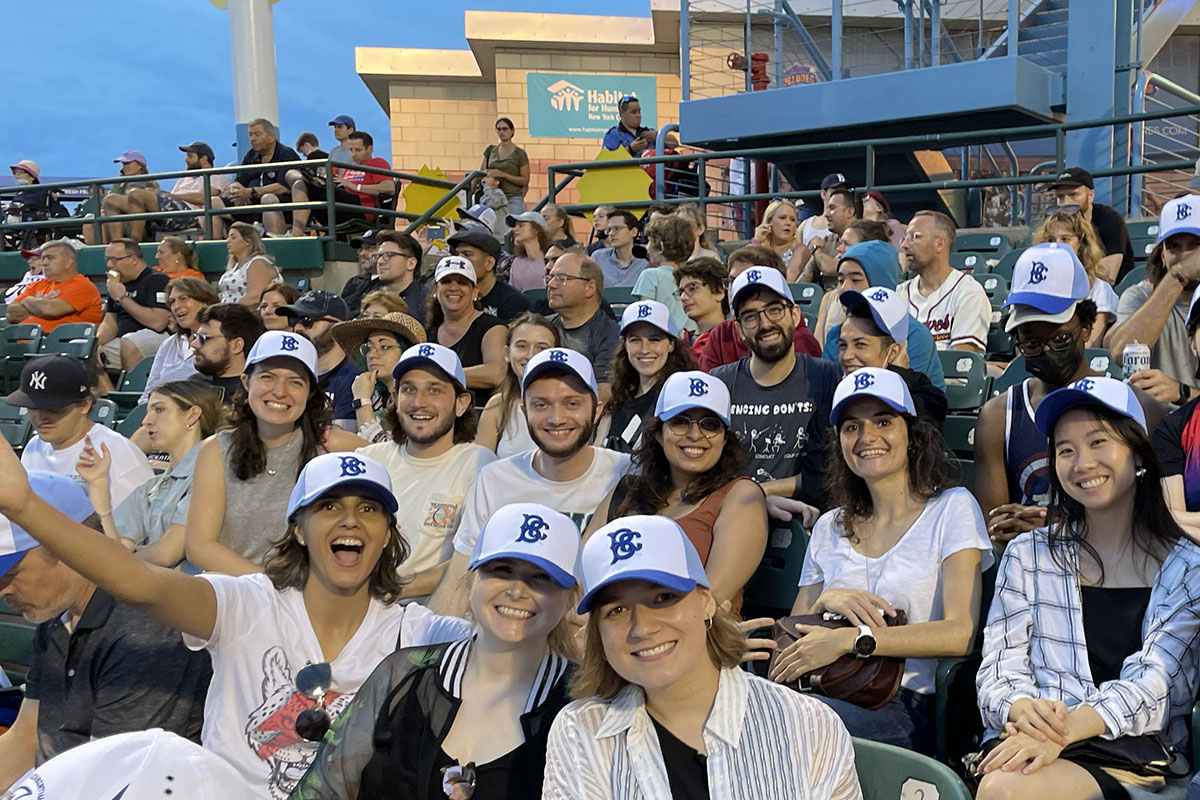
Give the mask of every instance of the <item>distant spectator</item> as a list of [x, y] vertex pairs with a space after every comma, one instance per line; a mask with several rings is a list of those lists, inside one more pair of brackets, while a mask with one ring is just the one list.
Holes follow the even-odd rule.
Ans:
[[916, 213], [907, 228], [902, 248], [909, 267], [917, 276], [897, 286], [897, 292], [908, 301], [910, 314], [929, 329], [939, 350], [960, 349], [984, 353], [991, 319], [991, 302], [980, 284], [971, 276], [951, 267], [949, 259], [957, 235], [953, 219], [937, 211], [921, 211]]
[[480, 310], [505, 322], [512, 320], [531, 308], [528, 299], [512, 285], [495, 277], [501, 252], [499, 243], [482, 231], [469, 229], [456, 232], [447, 240], [452, 254], [461, 256], [471, 263], [476, 272], [476, 289], [479, 295]]
[[296, 302], [300, 295], [299, 289], [283, 281], [278, 281], [269, 285], [263, 292], [258, 308], [259, 315], [266, 330], [279, 330], [290, 329], [291, 325], [290, 321], [286, 316], [276, 313], [278, 308]]
[[361, 310], [361, 301], [364, 295], [373, 290], [377, 285], [376, 276], [378, 237], [384, 231], [373, 229], [359, 236], [351, 237], [350, 244], [357, 254], [360, 272], [347, 279], [340, 293], [352, 311]]
[[[798, 212], [803, 218], [798, 226], [797, 238], [803, 246], [800, 250], [799, 270], [803, 270], [811, 259], [811, 253], [808, 248], [814, 238], [823, 238], [828, 230], [827, 220], [823, 213], [813, 213], [807, 209], [803, 200], [797, 200]], [[819, 185], [821, 206], [822, 212], [832, 192], [851, 188], [849, 181], [843, 173], [830, 173], [823, 178]], [[799, 271], [791, 274], [798, 275]]]
[[675, 213], [692, 223], [696, 235], [695, 245], [690, 258], [706, 257], [719, 259], [720, 255], [716, 250], [713, 243], [707, 235], [707, 216], [702, 206], [697, 203], [690, 202], [681, 204], [676, 207]]
[[[335, 186], [334, 197], [335, 202], [374, 208], [379, 206], [383, 196], [394, 195], [395, 187], [393, 179], [385, 175], [346, 168], [342, 168], [334, 179]], [[373, 138], [367, 132], [353, 131], [347, 141], [353, 163], [390, 170], [390, 165], [387, 160], [373, 155]], [[314, 183], [307, 170], [288, 170], [287, 177], [291, 184], [293, 202], [305, 202], [324, 199], [326, 195], [323, 177], [319, 185]], [[292, 236], [305, 236], [310, 218], [315, 212], [319, 224], [328, 224], [323, 210], [298, 209], [294, 212], [291, 231]], [[356, 216], [354, 212], [340, 211], [335, 215], [342, 220]], [[362, 215], [368, 223], [374, 220], [374, 215]]]
[[199, 381], [214, 386], [223, 405], [230, 407], [242, 386], [242, 378], [248, 354], [264, 331], [263, 323], [253, 311], [238, 304], [219, 303], [201, 308], [195, 315], [191, 345], [194, 352], [193, 364]]
[[612, 246], [606, 242], [608, 218], [616, 209], [610, 205], [600, 205], [593, 212], [592, 221], [593, 225], [589, 235], [589, 241], [586, 249], [587, 255], [593, 255], [597, 249]]
[[652, 203], [647, 208], [642, 218], [643, 225], [661, 217], [668, 217], [673, 215], [675, 210], [674, 206], [664, 203]]
[[798, 237], [797, 226], [798, 216], [796, 206], [788, 199], [773, 200], [765, 210], [762, 222], [756, 228], [750, 243], [768, 248], [783, 260], [786, 274], [790, 280], [797, 280], [805, 261], [801, 257], [803, 250]]
[[403, 298], [386, 289], [376, 289], [363, 297], [362, 310], [359, 317], [363, 319], [379, 319], [394, 313], [410, 314], [410, 308]]
[[[461, 220], [474, 220], [486, 225], [499, 242], [504, 242], [509, 232], [509, 228], [506, 221], [508, 215], [507, 198], [497, 186], [497, 179], [485, 176], [479, 202], [466, 209], [460, 207], [456, 212]], [[461, 223], [455, 222], [456, 230]]]
[[862, 220], [878, 222], [886, 225], [888, 232], [888, 240], [899, 251], [905, 231], [905, 226], [891, 215], [890, 205], [882, 193], [878, 190], [871, 190], [862, 195], [862, 203], [863, 207]]
[[[204, 181], [202, 177], [186, 176], [178, 179], [170, 192], [159, 192], [159, 211], [168, 211], [203, 208], [205, 204]], [[197, 141], [179, 148], [185, 155], [186, 170], [210, 169], [215, 166], [215, 154], [207, 143]], [[224, 202], [220, 197], [231, 183], [232, 177], [228, 173], [209, 175], [209, 207], [224, 207]], [[203, 217], [175, 217], [155, 222], [156, 229], [167, 231], [180, 231], [195, 227], [204, 228]], [[224, 222], [220, 216], [212, 216], [213, 239], [224, 239]]]
[[837, 250], [840, 236], [850, 225], [861, 218], [863, 208], [861, 199], [850, 190], [836, 189], [829, 193], [824, 212], [827, 232], [824, 236], [815, 236], [807, 245], [812, 257], [800, 280], [818, 283], [826, 291], [833, 289], [837, 284], [836, 274], [838, 257]]
[[44, 277], [29, 284], [6, 309], [6, 318], [9, 323], [38, 324], [46, 334], [65, 323], [86, 322], [98, 325], [104, 316], [99, 290], [90, 280], [78, 272], [76, 248], [68, 239], [50, 241], [42, 246], [42, 268]]
[[1104, 333], [1116, 318], [1118, 298], [1112, 286], [1103, 275], [1103, 253], [1097, 231], [1084, 215], [1077, 213], [1072, 214], [1059, 211], [1048, 215], [1041, 226], [1033, 235], [1033, 243], [1054, 242], [1071, 247], [1080, 259], [1088, 276], [1091, 288], [1088, 296], [1097, 304], [1097, 317], [1086, 347], [1101, 347]]
[[691, 349], [693, 360], [698, 362], [712, 328], [726, 320], [729, 314], [728, 293], [728, 270], [717, 258], [700, 257], [691, 259], [676, 269], [675, 276], [679, 298], [685, 313], [696, 326], [696, 331], [683, 331], [681, 337]]
[[[262, 170], [244, 170], [237, 173], [234, 180], [223, 195], [226, 203], [241, 206], [258, 206], [290, 201], [290, 187], [286, 183], [285, 171], [280, 168]], [[251, 149], [242, 160], [242, 165], [246, 167], [286, 162], [301, 161], [300, 156], [293, 150], [278, 142], [274, 125], [266, 119], [259, 118], [249, 122], [248, 133]], [[242, 220], [261, 221], [265, 229], [272, 234], [284, 234], [292, 212], [253, 211], [239, 211], [232, 216]]]
[[509, 215], [506, 220], [513, 232], [513, 259], [509, 275], [510, 283], [520, 291], [544, 287], [545, 263], [545, 254], [552, 241], [548, 235], [545, 220], [540, 212], [531, 211], [516, 215]]
[[22, 249], [21, 254], [26, 261], [27, 269], [20, 281], [5, 290], [4, 299], [5, 304], [14, 302], [19, 295], [26, 287], [43, 278], [42, 261], [42, 249]]
[[420, 244], [410, 235], [393, 230], [385, 230], [378, 233], [374, 240], [377, 249], [374, 258], [376, 275], [362, 280], [352, 279], [354, 287], [349, 280], [342, 293], [352, 316], [358, 316], [364, 308], [363, 301], [366, 295], [383, 289], [404, 299], [410, 312], [419, 318], [424, 316], [429, 287], [416, 276], [422, 259]]
[[155, 258], [157, 262], [155, 269], [164, 274], [170, 279], [182, 277], [192, 277], [206, 280], [205, 276], [198, 270], [199, 264], [198, 259], [191, 247], [184, 239], [174, 236], [167, 236], [159, 244], [156, 250]]
[[[125, 180], [114, 182], [109, 191], [102, 199], [101, 216], [116, 216], [157, 212], [159, 208], [159, 186], [155, 180]], [[140, 241], [144, 238], [147, 220], [131, 220], [127, 225], [121, 221], [107, 222], [102, 224], [103, 244], [127, 236], [126, 227], [130, 237]], [[146, 156], [139, 151], [132, 150], [121, 153], [113, 162], [120, 164], [120, 175], [130, 177], [148, 174]], [[85, 242], [96, 245], [90, 226], [84, 225]]]
[[607, 131], [603, 140], [603, 146], [609, 150], [627, 149], [632, 156], [637, 156], [655, 141], [656, 130], [642, 126], [642, 112], [639, 99], [632, 95], [627, 95], [618, 101], [619, 123]]
[[548, 237], [551, 243], [562, 242], [572, 245], [579, 243], [574, 238], [570, 216], [562, 207], [555, 204], [548, 204], [542, 207], [541, 213], [545, 222]]
[[604, 285], [603, 274], [598, 264], [588, 257], [569, 252], [559, 258], [545, 279], [549, 307], [555, 314], [549, 319], [559, 331], [562, 345], [581, 354], [593, 365], [601, 401], [606, 401], [609, 395], [613, 358], [619, 342], [619, 325], [601, 307]]
[[166, 336], [170, 312], [167, 307], [167, 292], [168, 276], [149, 267], [144, 260], [139, 243], [132, 239], [123, 238], [112, 241], [105, 249], [105, 262], [108, 269], [106, 312], [96, 336], [102, 363], [109, 368], [132, 369], [142, 358], [152, 355]]
[[626, 210], [615, 210], [605, 218], [608, 220], [605, 232], [605, 246], [594, 251], [591, 256], [600, 266], [603, 272], [606, 287], [633, 287], [641, 274], [648, 266], [647, 259], [634, 256], [633, 251], [634, 241], [638, 233], [637, 219], [634, 214]]
[[54, 355], [30, 359], [21, 370], [18, 389], [4, 398], [9, 404], [29, 409], [29, 417], [36, 435], [26, 444], [20, 459], [27, 470], [41, 470], [67, 476], [81, 484], [85, 482], [76, 469], [80, 455], [89, 440], [94, 447], [105, 446], [112, 458], [109, 483], [112, 500], [117, 505], [154, 474], [141, 450], [126, 438], [105, 425], [95, 423], [88, 417], [95, 400], [90, 389], [91, 378], [85, 363], [74, 357]]
[[357, 129], [354, 119], [347, 115], [338, 115], [328, 123], [333, 129], [333, 133], [337, 144], [329, 152], [328, 159], [346, 164], [353, 163], [352, 152], [348, 142], [349, 138]]
[[[19, 206], [21, 219], [30, 214], [33, 218], [47, 218], [54, 215], [54, 208], [58, 203], [55, 193], [40, 187], [40, 167], [37, 162], [29, 159], [23, 159], [9, 167], [16, 185], [29, 187], [9, 196], [10, 202], [8, 213], [17, 215]], [[27, 244], [34, 244], [33, 239]]]
[[404, 352], [413, 345], [426, 342], [426, 332], [420, 322], [407, 313], [393, 312], [380, 317], [351, 320], [335, 326], [330, 332], [342, 351], [351, 356], [362, 356], [366, 369], [356, 377], [352, 385], [354, 411], [358, 425], [357, 434], [368, 442], [385, 441], [390, 437], [383, 427], [384, 416], [395, 389], [393, 371]]
[[511, 119], [502, 116], [495, 124], [495, 130], [499, 139], [499, 144], [490, 145], [485, 149], [480, 169], [486, 172], [487, 176], [497, 180], [499, 189], [503, 191], [508, 199], [508, 214], [517, 215], [525, 212], [524, 196], [528, 188], [530, 177], [530, 166], [527, 153], [513, 142], [515, 128]]
[[146, 403], [150, 392], [161, 383], [187, 379], [195, 375], [194, 354], [191, 344], [197, 314], [202, 308], [219, 302], [219, 297], [213, 286], [205, 280], [191, 277], [171, 279], [167, 286], [167, 304], [172, 316], [168, 322], [169, 335], [161, 342], [155, 354], [145, 387], [139, 400], [141, 404]]
[[307, 131], [300, 134], [296, 141], [295, 150], [307, 160], [320, 160], [329, 158], [329, 154], [320, 149], [318, 137], [312, 132]]
[[507, 367], [503, 355], [505, 328], [502, 319], [480, 310], [477, 269], [462, 255], [450, 255], [440, 259], [435, 272], [435, 297], [431, 300], [427, 327], [428, 339], [453, 351], [458, 357], [465, 371], [466, 386], [473, 391], [476, 406], [482, 406], [502, 380]]
[[521, 382], [526, 365], [533, 356], [542, 351], [560, 345], [560, 335], [557, 327], [540, 314], [525, 312], [507, 325], [508, 331], [505, 348], [505, 358], [509, 366], [499, 391], [491, 397], [480, 415], [476, 443], [494, 451], [500, 459], [536, 448], [524, 414], [519, 406], [521, 398]]
[[679, 330], [693, 330], [695, 325], [684, 312], [680, 300], [676, 295], [674, 269], [687, 261], [694, 249], [695, 237], [693, 226], [687, 219], [673, 214], [665, 218], [653, 220], [646, 225], [645, 232], [650, 245], [661, 255], [661, 264], [642, 271], [633, 287], [632, 292], [635, 297], [662, 302], [670, 311], [671, 317]]
[[263, 290], [271, 283], [283, 279], [268, 252], [257, 230], [251, 223], [235, 222], [230, 227], [226, 242], [228, 257], [225, 271], [217, 280], [222, 302], [238, 303], [257, 308]]
[[1068, 213], [1074, 211], [1076, 207], [1098, 232], [1101, 246], [1105, 253], [1102, 263], [1101, 277], [1113, 284], [1119, 283], [1134, 268], [1134, 254], [1127, 227], [1122, 215], [1109, 206], [1094, 202], [1095, 191], [1093, 177], [1088, 171], [1078, 167], [1070, 167], [1058, 176], [1052, 185], [1058, 209]]
[[349, 354], [345, 353], [334, 338], [332, 328], [351, 318], [348, 307], [341, 297], [331, 292], [320, 290], [311, 290], [301, 295], [296, 302], [277, 309], [277, 314], [287, 317], [293, 330], [311, 341], [316, 349], [318, 386], [327, 396], [333, 411], [333, 425], [355, 433], [357, 427], [352, 386], [361, 371]]

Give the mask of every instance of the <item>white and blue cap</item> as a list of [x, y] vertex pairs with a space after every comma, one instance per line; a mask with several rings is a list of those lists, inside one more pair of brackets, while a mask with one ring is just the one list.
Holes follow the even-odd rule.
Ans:
[[880, 330], [887, 333], [895, 341], [902, 344], [906, 342], [909, 323], [909, 317], [906, 304], [895, 291], [884, 287], [872, 287], [863, 292], [852, 290], [843, 291], [839, 297], [840, 303], [849, 311], [862, 304], [866, 305], [875, 324]]
[[464, 369], [458, 356], [454, 351], [436, 343], [419, 343], [408, 348], [404, 351], [392, 371], [393, 379], [399, 381], [403, 375], [411, 369], [428, 366], [436, 367], [458, 386], [459, 390], [465, 390], [467, 385]]
[[1200, 237], [1200, 195], [1192, 194], [1168, 201], [1164, 206], [1160, 214], [1159, 232], [1156, 243], [1161, 243], [1175, 234], [1182, 233], [1189, 233]]
[[709, 582], [698, 553], [678, 523], [668, 517], [659, 515], [634, 515], [613, 520], [594, 532], [583, 546], [580, 558], [580, 572], [584, 593], [576, 611], [581, 614], [589, 612], [599, 591], [607, 585], [624, 580], [642, 580], [680, 592], [690, 592], [698, 586], [709, 588]]
[[527, 363], [522, 379], [522, 397], [529, 386], [540, 374], [550, 371], [565, 372], [573, 374], [581, 380], [598, 399], [599, 393], [592, 365], [584, 355], [570, 348], [556, 347], [544, 350], [532, 357]]
[[672, 337], [678, 335], [677, 327], [671, 317], [670, 311], [663, 303], [652, 300], [640, 300], [626, 307], [622, 314], [620, 332], [624, 333], [628, 327], [636, 323], [646, 323], [658, 329]]
[[316, 349], [312, 342], [302, 335], [288, 331], [269, 330], [263, 333], [255, 343], [246, 359], [247, 374], [250, 366], [272, 358], [287, 358], [295, 360], [302, 364], [315, 382], [318, 374], [318, 357]]
[[1136, 421], [1146, 431], [1147, 425], [1144, 412], [1133, 389], [1122, 381], [1106, 376], [1102, 377], [1086, 377], [1046, 395], [1038, 406], [1035, 415], [1035, 425], [1043, 435], [1050, 437], [1057, 422], [1062, 415], [1073, 408], [1082, 405], [1100, 405]]
[[699, 408], [710, 411], [722, 420], [725, 425], [730, 425], [731, 397], [728, 388], [724, 382], [698, 370], [676, 372], [668, 377], [660, 390], [655, 409], [655, 416], [659, 419], [665, 421], [689, 410]]
[[[29, 471], [28, 479], [33, 493], [75, 522], [83, 522], [95, 512], [86, 493], [74, 479], [65, 475], [42, 471]], [[28, 532], [5, 517], [0, 515], [0, 577], [8, 573], [28, 552], [41, 545]]]
[[473, 571], [490, 561], [503, 558], [514, 558], [533, 564], [544, 571], [565, 589], [573, 588], [576, 582], [574, 574], [579, 552], [580, 535], [578, 527], [565, 515], [539, 503], [514, 503], [503, 506], [489, 517], [477, 540], [467, 569]]
[[883, 368], [863, 367], [846, 376], [840, 381], [835, 390], [830, 418], [830, 423], [836, 427], [840, 424], [842, 413], [847, 405], [856, 400], [867, 397], [878, 399], [897, 412], [916, 416], [915, 406], [906, 382], [899, 373]]
[[353, 488], [364, 491], [376, 499], [393, 515], [397, 510], [398, 504], [393, 492], [390, 476], [386, 469], [376, 461], [360, 454], [343, 452], [318, 455], [306, 464], [299, 476], [289, 498], [286, 517], [290, 520], [296, 511], [312, 503], [331, 490], [338, 488]]
[[778, 295], [789, 303], [795, 302], [783, 273], [771, 267], [763, 266], [750, 266], [738, 275], [734, 280], [730, 291], [731, 301], [731, 307], [736, 311], [740, 299], [744, 294], [759, 289], [766, 289]]
[[1005, 326], [1006, 332], [1011, 332], [1020, 325], [1033, 322], [1066, 323], [1074, 314], [1077, 303], [1089, 296], [1090, 280], [1079, 258], [1070, 246], [1056, 243], [1041, 243], [1028, 248], [1021, 253], [1014, 267], [1010, 293], [1004, 305], [1015, 307]]

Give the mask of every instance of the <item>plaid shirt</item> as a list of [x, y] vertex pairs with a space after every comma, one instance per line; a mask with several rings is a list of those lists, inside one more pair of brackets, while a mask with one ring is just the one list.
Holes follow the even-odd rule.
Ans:
[[1012, 703], [1021, 698], [1040, 698], [1063, 701], [1070, 709], [1083, 703], [1093, 707], [1106, 723], [1105, 739], [1167, 730], [1177, 745], [1187, 741], [1187, 717], [1195, 701], [1200, 650], [1200, 550], [1188, 540], [1181, 540], [1166, 557], [1154, 580], [1143, 626], [1143, 648], [1125, 660], [1119, 679], [1096, 686], [1092, 678], [1084, 632], [1078, 572], [1078, 545], [1065, 542], [1059, 551], [1060, 564], [1054, 560], [1044, 528], [1011, 540], [1003, 557], [985, 633], [982, 663], [977, 676], [978, 700], [988, 737], [1001, 733]]

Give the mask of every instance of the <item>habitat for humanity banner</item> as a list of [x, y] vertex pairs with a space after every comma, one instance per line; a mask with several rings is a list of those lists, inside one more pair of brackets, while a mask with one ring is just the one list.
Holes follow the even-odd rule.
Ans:
[[642, 125], [656, 128], [656, 79], [652, 76], [527, 73], [527, 92], [529, 132], [532, 137], [585, 138], [600, 138], [619, 121], [618, 105], [623, 96], [632, 95], [638, 98], [642, 111]]

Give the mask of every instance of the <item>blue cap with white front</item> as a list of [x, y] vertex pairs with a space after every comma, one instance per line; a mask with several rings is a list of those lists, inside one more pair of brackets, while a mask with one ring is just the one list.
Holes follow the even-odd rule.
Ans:
[[622, 314], [620, 332], [623, 333], [632, 325], [639, 322], [646, 323], [658, 329], [669, 336], [678, 336], [677, 327], [671, 317], [669, 309], [662, 303], [652, 300], [640, 300], [627, 306]]
[[486, 522], [476, 542], [468, 567], [472, 572], [492, 560], [504, 558], [515, 558], [532, 564], [543, 570], [565, 589], [573, 588], [576, 582], [574, 572], [578, 556], [580, 536], [578, 527], [566, 515], [538, 503], [515, 503], [500, 507]]
[[318, 358], [316, 349], [312, 342], [299, 334], [288, 331], [269, 330], [263, 333], [255, 343], [246, 359], [246, 368], [271, 358], [288, 358], [299, 362], [309, 373], [315, 382], [318, 372]]
[[751, 266], [746, 269], [735, 278], [730, 290], [731, 306], [736, 311], [743, 296], [755, 290], [765, 289], [781, 297], [789, 303], [794, 302], [794, 298], [783, 274], [774, 268], [763, 266]]
[[659, 419], [665, 421], [691, 409], [700, 408], [710, 411], [718, 417], [728, 426], [730, 422], [731, 398], [728, 388], [723, 382], [702, 371], [690, 370], [675, 373], [668, 377], [659, 393], [654, 414]]
[[1073, 316], [1077, 302], [1088, 297], [1090, 289], [1090, 280], [1079, 258], [1070, 246], [1056, 243], [1043, 243], [1032, 246], [1021, 253], [1014, 267], [1011, 289], [1004, 306], [1016, 306], [1005, 327], [1009, 333], [1020, 325], [1032, 322], [1064, 323]]
[[658, 515], [634, 515], [613, 520], [594, 532], [583, 546], [580, 558], [580, 572], [584, 593], [577, 610], [581, 614], [589, 612], [599, 591], [607, 585], [624, 580], [642, 580], [681, 592], [690, 592], [698, 586], [709, 588], [709, 583], [699, 554], [678, 523], [669, 517]]
[[1136, 421], [1143, 429], [1147, 429], [1144, 411], [1133, 389], [1124, 382], [1108, 377], [1086, 377], [1046, 395], [1038, 406], [1035, 415], [1035, 424], [1044, 436], [1050, 437], [1057, 422], [1066, 412], [1080, 405], [1100, 405]]
[[[69, 476], [43, 471], [29, 471], [28, 480], [33, 493], [75, 522], [82, 522], [94, 513], [90, 500], [81, 486]], [[41, 545], [29, 533], [3, 516], [0, 516], [0, 577], [8, 573], [28, 552]]]
[[572, 374], [579, 378], [598, 399], [599, 392], [592, 365], [582, 354], [569, 348], [556, 347], [544, 350], [532, 357], [527, 363], [522, 379], [522, 396], [533, 381], [542, 373], [557, 371]]
[[1200, 237], [1200, 195], [1191, 194], [1168, 201], [1161, 210], [1157, 243], [1161, 243], [1177, 233], [1189, 233]]
[[904, 344], [907, 339], [909, 320], [906, 304], [897, 293], [885, 287], [873, 287], [861, 292], [850, 290], [843, 291], [839, 296], [839, 301], [849, 311], [862, 304], [866, 305], [876, 326], [898, 343]]
[[915, 406], [906, 382], [900, 374], [884, 368], [866, 367], [857, 370], [844, 377], [836, 387], [829, 422], [836, 427], [840, 424], [842, 413], [847, 405], [856, 400], [866, 397], [878, 399], [897, 412], [916, 416]]
[[398, 381], [411, 369], [428, 366], [434, 366], [462, 389], [466, 389], [465, 371], [457, 354], [452, 350], [436, 343], [420, 343], [405, 349], [393, 370], [393, 379]]
[[353, 488], [365, 492], [379, 501], [393, 515], [398, 507], [389, 474], [383, 466], [368, 457], [355, 453], [325, 453], [310, 460], [301, 472], [289, 498], [286, 515], [290, 521], [296, 511], [312, 503], [331, 490], [341, 488]]

